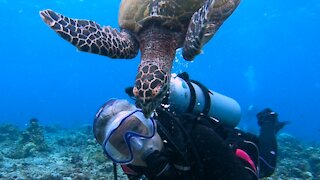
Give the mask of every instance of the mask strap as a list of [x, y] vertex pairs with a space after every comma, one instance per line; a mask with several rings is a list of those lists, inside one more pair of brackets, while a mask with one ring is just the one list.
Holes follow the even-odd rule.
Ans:
[[118, 179], [117, 174], [117, 165], [114, 161], [113, 163], [113, 168], [114, 180], [117, 180]]

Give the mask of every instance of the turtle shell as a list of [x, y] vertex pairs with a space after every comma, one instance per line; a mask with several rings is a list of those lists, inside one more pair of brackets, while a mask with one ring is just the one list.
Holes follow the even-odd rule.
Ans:
[[195, 11], [196, 11], [201, 7], [205, 0], [122, 0], [120, 7], [119, 14], [119, 25], [121, 28], [130, 30], [137, 33], [142, 29], [153, 23], [157, 23], [162, 26], [166, 27], [170, 29], [174, 29], [182, 31], [187, 29], [191, 18]]

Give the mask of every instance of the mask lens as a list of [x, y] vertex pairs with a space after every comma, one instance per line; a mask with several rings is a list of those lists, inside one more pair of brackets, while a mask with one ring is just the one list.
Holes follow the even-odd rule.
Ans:
[[[132, 148], [131, 145], [130, 139], [140, 138], [149, 138], [153, 137], [155, 132], [155, 128], [153, 119], [146, 119], [141, 110], [136, 110], [132, 112], [129, 112], [126, 116], [122, 116], [122, 119], [117, 127], [112, 130], [105, 140], [104, 147], [105, 153], [113, 160], [119, 163], [129, 163], [133, 160], [132, 150], [136, 148], [134, 144]], [[138, 145], [142, 146], [143, 144]]]

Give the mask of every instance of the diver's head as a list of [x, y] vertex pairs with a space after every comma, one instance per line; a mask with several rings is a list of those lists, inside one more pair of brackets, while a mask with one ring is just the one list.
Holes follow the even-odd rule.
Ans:
[[97, 140], [103, 147], [105, 154], [113, 161], [122, 164], [126, 164], [130, 163], [136, 165], [144, 166], [146, 165], [142, 159], [144, 153], [156, 150], [161, 150], [162, 146], [162, 141], [156, 130], [155, 121], [151, 118], [145, 118], [145, 117], [141, 109], [138, 109], [125, 100], [113, 100], [108, 101], [103, 107], [102, 106], [96, 115], [94, 123], [94, 133]]
[[135, 106], [131, 104], [127, 101], [126, 100], [110, 99], [99, 109], [95, 116], [93, 127], [93, 129], [94, 135], [99, 144], [103, 145], [102, 144], [104, 139], [105, 133], [105, 128], [110, 122], [111, 118], [115, 116], [117, 114], [122, 111], [129, 111], [135, 109]]

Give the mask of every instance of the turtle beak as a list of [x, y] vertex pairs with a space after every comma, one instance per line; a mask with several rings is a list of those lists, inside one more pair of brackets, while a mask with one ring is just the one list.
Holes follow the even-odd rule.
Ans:
[[164, 84], [164, 86], [160, 83], [162, 82], [158, 82], [157, 86], [151, 88], [154, 88], [152, 89], [144, 89], [140, 87], [142, 87], [146, 84], [151, 84], [148, 82], [142, 82], [138, 81], [132, 91], [133, 91], [133, 93], [136, 98], [136, 104], [138, 108], [141, 108], [145, 116], [146, 117], [150, 117], [152, 113], [161, 103], [164, 97], [165, 97], [165, 93], [163, 92], [167, 92], [168, 88], [167, 89], [168, 85]]
[[136, 106], [139, 108], [141, 108], [146, 118], [150, 117], [154, 111], [160, 104], [162, 100], [163, 99], [161, 95], [157, 94], [157, 96], [148, 98], [144, 96], [140, 94], [139, 93], [138, 88], [134, 87], [133, 89], [133, 93], [136, 98]]
[[149, 101], [145, 101], [138, 99], [137, 98], [137, 102], [136, 102], [138, 107], [142, 109], [142, 111], [146, 118], [152, 117], [151, 116], [158, 105], [157, 101], [153, 100]]

